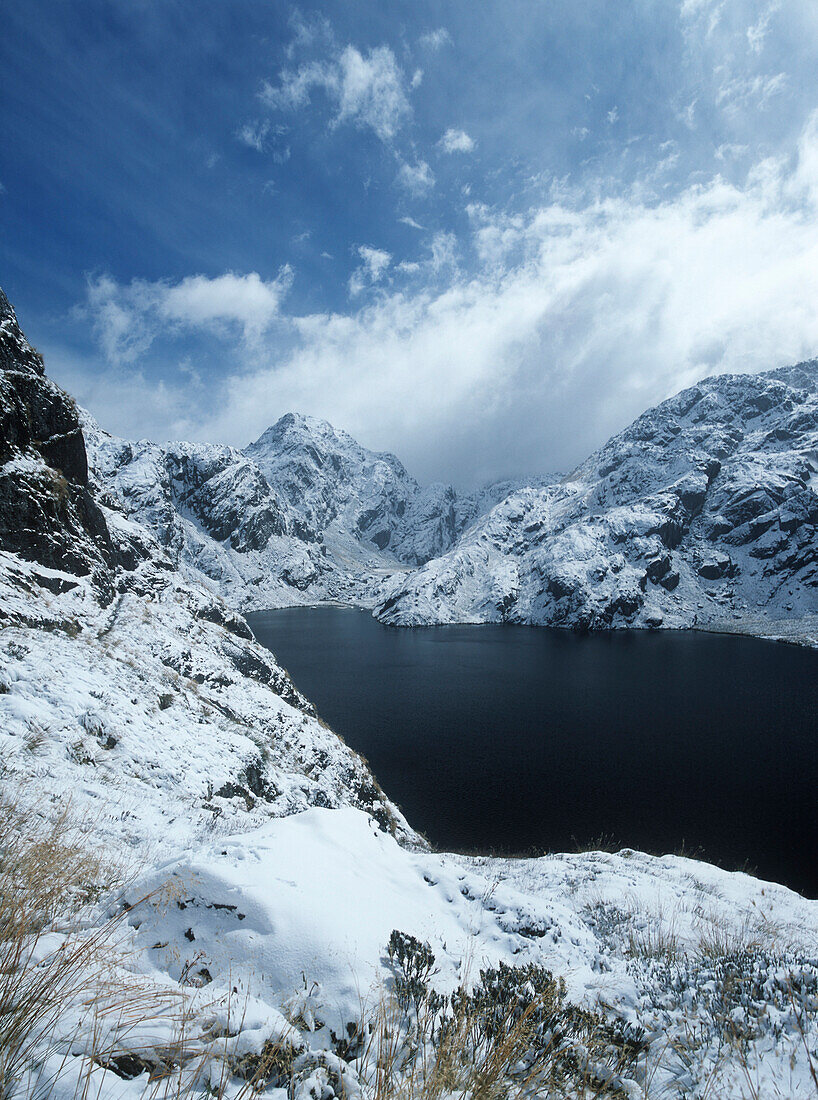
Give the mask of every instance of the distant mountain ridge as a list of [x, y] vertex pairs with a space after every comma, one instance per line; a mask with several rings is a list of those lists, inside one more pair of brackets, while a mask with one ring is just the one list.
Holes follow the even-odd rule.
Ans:
[[818, 612], [818, 359], [763, 374], [719, 376], [705, 380], [641, 415], [557, 485], [511, 493], [470, 528], [448, 552], [388, 586], [375, 614], [392, 624], [501, 621], [598, 629], [632, 626], [704, 626], [755, 619], [795, 619]]
[[244, 450], [210, 444], [131, 442], [108, 435], [85, 413], [84, 428], [98, 489], [108, 493], [133, 519], [149, 528], [180, 567], [212, 586], [245, 611], [329, 599], [372, 605], [386, 576], [424, 563], [448, 550], [471, 522], [507, 492], [508, 482], [466, 496], [441, 483], [422, 488], [393, 454], [368, 451], [348, 434], [317, 418], [287, 413]]
[[367, 606], [386, 624], [407, 625], [500, 621], [587, 629], [723, 626], [758, 634], [772, 621], [799, 620], [818, 614], [818, 359], [760, 374], [710, 377], [644, 413], [568, 475], [501, 482], [469, 495], [441, 483], [422, 488], [393, 454], [369, 451], [346, 433], [319, 419], [289, 412], [244, 450], [201, 444], [128, 442], [103, 434], [90, 420], [84, 424], [93, 478], [131, 518], [151, 529], [179, 567], [245, 611], [329, 600]]

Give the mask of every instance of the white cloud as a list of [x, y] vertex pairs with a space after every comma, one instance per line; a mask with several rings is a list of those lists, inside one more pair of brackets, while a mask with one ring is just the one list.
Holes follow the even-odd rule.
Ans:
[[746, 155], [749, 151], [749, 146], [735, 143], [723, 143], [716, 148], [715, 155], [716, 159], [723, 162], [734, 160]]
[[716, 92], [716, 103], [729, 113], [734, 114], [751, 106], [756, 106], [761, 109], [766, 109], [771, 98], [784, 90], [788, 79], [786, 73], [780, 72], [775, 74], [746, 77], [731, 77], [723, 82]]
[[[473, 205], [469, 210], [472, 229], [468, 239], [432, 238], [431, 259], [416, 269], [408, 261], [397, 266], [415, 281], [392, 289], [385, 280], [392, 259], [380, 249], [359, 250], [361, 279], [378, 280], [384, 291], [351, 311], [291, 317], [286, 321], [288, 341], [264, 341], [250, 368], [238, 349], [233, 370], [218, 390], [197, 398], [196, 436], [243, 444], [290, 408], [326, 417], [373, 447], [394, 450], [420, 478], [449, 477], [466, 483], [501, 474], [569, 467], [649, 405], [709, 373], [762, 370], [817, 354], [818, 341], [818, 115], [816, 111], [791, 156], [759, 162], [740, 187], [716, 176], [660, 201], [639, 199], [639, 190], [604, 199], [568, 194], [519, 214]], [[114, 346], [135, 347], [141, 335], [132, 323], [133, 289], [101, 288]], [[455, 267], [456, 248], [473, 256], [471, 270]], [[211, 318], [216, 308], [209, 298], [194, 315]], [[192, 316], [188, 297], [180, 314]]]
[[389, 252], [368, 246], [358, 246], [357, 253], [363, 263], [352, 273], [348, 284], [350, 296], [354, 297], [361, 293], [365, 288], [380, 281], [390, 265], [392, 257]]
[[334, 40], [334, 33], [331, 25], [326, 17], [319, 15], [304, 16], [298, 9], [294, 9], [288, 21], [295, 35], [287, 48], [287, 55], [292, 58], [299, 50], [312, 47], [321, 42], [332, 44]]
[[369, 125], [383, 141], [392, 137], [410, 111], [409, 104], [403, 89], [403, 78], [392, 51], [386, 46], [376, 47], [365, 57], [354, 47], [348, 46], [341, 55], [340, 63], [342, 75], [339, 104], [338, 122], [348, 119], [362, 125]]
[[706, 37], [712, 37], [718, 28], [727, 0], [683, 0], [680, 11], [682, 18], [698, 30], [703, 32]]
[[440, 50], [443, 46], [452, 44], [452, 39], [448, 29], [441, 27], [424, 34], [419, 38], [419, 42], [422, 47], [429, 50], [434, 51]]
[[445, 153], [449, 153], [462, 152], [467, 153], [473, 151], [475, 147], [475, 142], [465, 131], [451, 128], [446, 130], [439, 142], [442, 149]]
[[430, 245], [432, 269], [437, 272], [447, 267], [456, 267], [456, 260], [459, 247], [455, 234], [441, 231], [435, 234]]
[[399, 218], [399, 222], [417, 230], [423, 230], [425, 227], [409, 216], [403, 216]]
[[422, 68], [416, 68], [411, 79], [410, 86], [413, 90], [420, 86], [422, 82], [424, 74]]
[[746, 34], [748, 46], [752, 53], [759, 55], [763, 51], [765, 40], [769, 31], [771, 19], [781, 6], [780, 0], [774, 0], [765, 11], [761, 14], [756, 22], [747, 28]]
[[279, 83], [276, 87], [265, 80], [259, 97], [270, 107], [276, 109], [294, 109], [308, 105], [314, 88], [325, 88], [337, 95], [338, 74], [330, 63], [313, 61], [302, 65], [296, 70], [282, 70], [279, 75]]
[[414, 164], [402, 163], [397, 176], [397, 183], [415, 196], [422, 196], [428, 193], [434, 186], [435, 178], [427, 162], [420, 160]]
[[262, 430], [275, 410], [302, 409], [338, 422], [370, 445], [395, 450], [421, 477], [450, 476], [464, 480], [528, 469], [566, 468], [649, 405], [709, 373], [766, 369], [813, 355], [818, 351], [818, 120], [815, 114], [792, 164], [776, 163], [737, 188], [717, 177], [664, 202], [641, 202], [626, 195], [603, 201], [558, 201], [515, 217], [483, 208], [473, 210], [474, 241], [484, 259], [477, 275], [454, 274], [440, 291], [423, 282], [416, 291], [393, 290], [351, 315], [332, 314], [294, 319], [299, 344], [289, 356], [233, 386], [211, 436], [232, 436], [240, 424], [249, 435]]
[[350, 122], [359, 127], [372, 129], [383, 142], [391, 140], [412, 111], [404, 87], [404, 76], [389, 46], [375, 47], [365, 55], [350, 44], [332, 60], [306, 62], [296, 70], [281, 70], [277, 86], [265, 81], [261, 94], [262, 100], [273, 109], [296, 109], [308, 105], [315, 89], [323, 90], [335, 108], [334, 125]]
[[281, 301], [292, 280], [291, 270], [285, 266], [275, 280], [264, 282], [256, 272], [240, 276], [231, 272], [212, 278], [203, 275], [189, 276], [179, 282], [134, 280], [128, 285], [121, 285], [106, 274], [88, 280], [87, 304], [97, 339], [107, 359], [113, 363], [133, 363], [147, 350], [160, 333], [182, 329], [238, 330], [243, 342], [255, 345], [279, 314]]
[[607, 112], [607, 120], [609, 124], [613, 124], [617, 122], [619, 118], [619, 113], [618, 108], [615, 104], [615, 106]]
[[268, 121], [263, 122], [249, 123], [242, 126], [236, 133], [237, 139], [242, 143], [260, 152], [263, 151], [265, 141], [270, 129], [270, 125]]

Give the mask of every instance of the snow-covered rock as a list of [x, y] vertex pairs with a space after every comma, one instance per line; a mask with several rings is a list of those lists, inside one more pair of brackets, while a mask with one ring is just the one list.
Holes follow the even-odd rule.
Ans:
[[[376, 1019], [394, 988], [395, 967], [386, 950], [393, 928], [429, 945], [435, 957], [430, 984], [442, 993], [473, 986], [486, 967], [534, 965], [565, 977], [570, 1001], [641, 1029], [649, 1036], [639, 1087], [624, 1095], [719, 1095], [739, 1098], [745, 1066], [767, 1085], [786, 1083], [786, 1096], [810, 1096], [810, 1072], [793, 1011], [793, 988], [811, 1005], [818, 983], [818, 965], [810, 953], [818, 925], [818, 902], [808, 902], [783, 888], [677, 856], [649, 857], [629, 850], [510, 860], [406, 851], [357, 810], [311, 810], [247, 833], [211, 842], [152, 870], [131, 887], [128, 897], [149, 897], [132, 911], [133, 945], [163, 975], [177, 981], [202, 979], [211, 995], [225, 986], [297, 1021], [305, 1039], [314, 1049], [345, 1050], [353, 1066], [361, 1049], [347, 1039], [362, 1033], [361, 1020]], [[815, 1021], [810, 1007], [802, 1020], [812, 1030]]]
[[435, 485], [424, 491], [393, 454], [368, 451], [348, 434], [317, 418], [287, 413], [244, 452], [258, 464], [263, 473], [313, 529], [324, 532], [329, 542], [334, 534], [352, 535], [375, 550], [391, 552], [399, 561], [415, 565], [447, 549], [456, 535], [455, 494], [451, 487]]
[[[208, 834], [317, 806], [353, 805], [367, 810], [387, 829], [409, 838], [412, 832], [381, 791], [364, 762], [315, 716], [314, 709], [298, 692], [272, 655], [256, 643], [247, 625], [220, 597], [179, 572], [152, 533], [100, 498], [88, 476], [84, 437], [73, 401], [44, 376], [42, 363], [23, 337], [8, 301], [0, 294], [0, 415], [3, 421], [0, 455], [0, 752], [4, 779], [18, 782], [45, 805], [59, 806], [70, 792], [80, 817], [99, 815], [100, 833], [144, 852]], [[267, 514], [262, 507], [237, 519], [248, 541]], [[214, 492], [214, 512], [231, 505]], [[162, 499], [149, 501], [161, 517]], [[140, 490], [152, 480], [134, 478]]]
[[468, 497], [461, 509], [453, 488], [436, 484], [423, 490], [393, 455], [371, 453], [346, 434], [317, 419], [287, 414], [243, 452], [234, 448], [181, 442], [162, 445], [117, 439], [102, 431], [87, 413], [82, 416], [96, 486], [136, 521], [151, 529], [178, 566], [246, 611], [324, 600], [372, 604], [383, 577], [429, 559], [449, 548], [478, 505]]
[[467, 530], [451, 550], [408, 575], [392, 578], [375, 613], [391, 624], [503, 621], [583, 628], [721, 626], [751, 630], [761, 607], [767, 621], [800, 618], [818, 612], [818, 360], [764, 374], [713, 377], [648, 411], [558, 484], [512, 492]]
[[[132, 442], [110, 436], [86, 413], [81, 414], [95, 487], [131, 517], [154, 533], [178, 567], [246, 612], [327, 600], [373, 606], [386, 576], [401, 574], [447, 551], [468, 526], [521, 483], [499, 482], [469, 495], [443, 484], [420, 487], [394, 455], [369, 451], [346, 433], [319, 419], [288, 413], [243, 451], [209, 444]], [[540, 485], [555, 480], [537, 477], [524, 483]]]

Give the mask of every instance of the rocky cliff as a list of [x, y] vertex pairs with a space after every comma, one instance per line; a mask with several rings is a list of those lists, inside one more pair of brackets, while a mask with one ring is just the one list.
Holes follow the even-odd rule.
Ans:
[[[307, 808], [349, 805], [367, 810], [387, 830], [405, 838], [413, 836], [395, 807], [388, 802], [363, 761], [323, 725], [270, 653], [256, 644], [244, 620], [193, 576], [182, 574], [153, 532], [133, 521], [113, 494], [101, 493], [88, 468], [85, 438], [74, 402], [47, 378], [40, 357], [26, 341], [6, 297], [0, 293], [0, 703], [0, 755], [3, 779], [32, 789], [43, 806], [63, 803], [69, 790], [80, 816], [93, 812], [110, 839], [139, 847], [185, 842], [232, 822], [240, 829]], [[204, 512], [220, 533], [249, 546], [289, 521], [276, 511], [246, 460], [216, 448], [205, 450], [207, 478], [183, 447], [174, 452], [175, 466], [150, 470], [161, 486], [197, 485], [206, 506], [190, 491], [183, 504], [191, 517]], [[159, 531], [165, 522], [172, 541], [176, 513], [168, 510], [160, 492], [142, 499]], [[236, 460], [243, 498], [220, 492], [219, 471]], [[134, 471], [157, 456], [143, 447]], [[155, 483], [134, 477], [141, 491]], [[257, 507], [246, 512], [241, 504], [258, 499]]]

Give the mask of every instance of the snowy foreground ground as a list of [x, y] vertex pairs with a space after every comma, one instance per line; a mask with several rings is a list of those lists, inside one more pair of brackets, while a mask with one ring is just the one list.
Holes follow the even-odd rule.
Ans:
[[[403, 849], [361, 810], [314, 809], [184, 851], [150, 870], [125, 891], [134, 906], [116, 926], [108, 982], [127, 991], [150, 988], [167, 998], [165, 1011], [146, 1017], [103, 1009], [92, 1027], [86, 1004], [66, 1005], [53, 1058], [65, 1061], [63, 1045], [79, 1056], [101, 1034], [108, 1070], [74, 1057], [61, 1078], [58, 1095], [140, 1096], [152, 1092], [147, 1072], [163, 1060], [183, 1018], [188, 1037], [195, 1037], [197, 1081], [217, 1085], [241, 1059], [260, 1058], [269, 1042], [290, 1046], [298, 1056], [297, 1096], [376, 1095], [365, 1059], [338, 1060], [339, 1039], [361, 1033], [362, 1021], [376, 1019], [395, 977], [384, 949], [395, 927], [429, 943], [435, 955], [434, 986], [448, 991], [473, 982], [487, 965], [537, 963], [564, 977], [570, 999], [645, 1028], [645, 1049], [628, 1073], [616, 1074], [617, 1094], [627, 1096], [814, 1096], [807, 1051], [815, 1049], [816, 960], [807, 961], [818, 923], [817, 907], [784, 889], [678, 857], [652, 858], [631, 851], [522, 860], [463, 859]], [[123, 1067], [137, 1076], [122, 1080]]]
[[[382, 1053], [373, 1039], [401, 972], [385, 950], [394, 929], [428, 943], [434, 955], [427, 986], [443, 993], [476, 985], [486, 967], [538, 965], [565, 980], [567, 1002], [594, 1010], [599, 1018], [642, 1029], [638, 1054], [626, 1065], [600, 1065], [595, 1087], [539, 1095], [596, 1095], [603, 1084], [619, 1096], [816, 1096], [810, 1065], [818, 1045], [818, 905], [780, 887], [680, 857], [657, 858], [630, 851], [505, 860], [430, 853], [374, 784], [364, 764], [317, 720], [268, 653], [236, 632], [223, 605], [210, 605], [199, 590], [162, 577], [151, 563], [129, 585], [153, 587], [149, 598], [126, 591], [104, 609], [80, 585], [56, 594], [62, 574], [5, 558], [3, 605], [17, 619], [3, 630], [0, 747], [6, 772], [44, 821], [71, 795], [71, 811], [119, 884], [84, 911], [80, 929], [62, 919], [36, 943], [33, 961], [51, 958], [60, 945], [104, 938], [104, 953], [88, 957], [87, 971], [108, 993], [66, 990], [53, 1036], [30, 1058], [17, 1095], [133, 1097], [209, 1088], [230, 1095], [248, 1087], [239, 1074], [274, 1049], [287, 1052], [289, 1094], [321, 1100], [337, 1095], [389, 1096], [373, 1067]], [[395, 1030], [411, 1043], [413, 1006]], [[262, 1090], [284, 1100], [280, 1077], [270, 1076]]]

